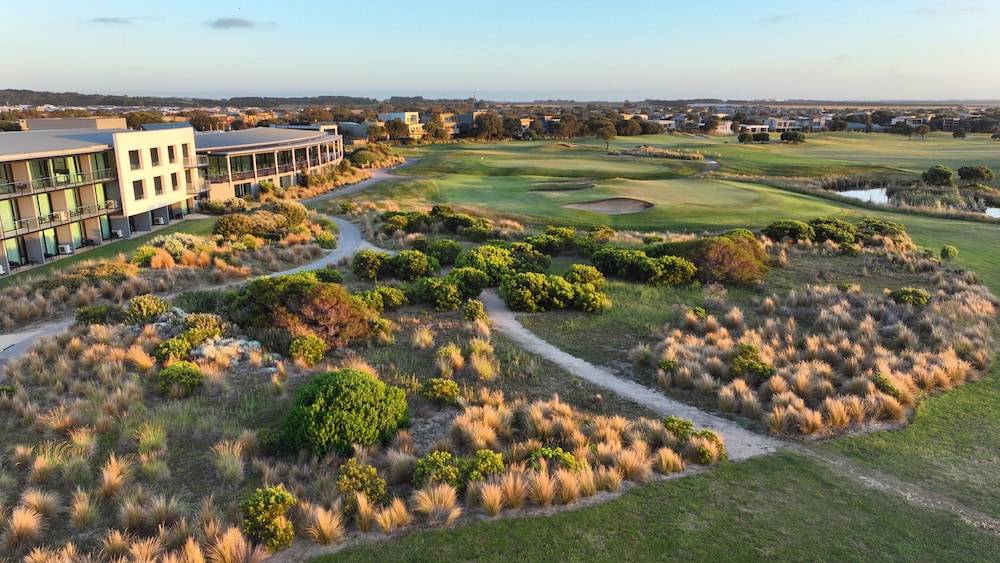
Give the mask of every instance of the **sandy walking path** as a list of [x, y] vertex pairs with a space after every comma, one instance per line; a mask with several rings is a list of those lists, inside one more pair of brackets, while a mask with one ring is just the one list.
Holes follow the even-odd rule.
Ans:
[[622, 379], [603, 369], [565, 352], [537, 336], [522, 325], [493, 290], [483, 292], [480, 297], [494, 326], [525, 349], [559, 365], [574, 375], [644, 406], [664, 416], [673, 415], [692, 420], [698, 426], [716, 431], [723, 437], [730, 459], [738, 461], [773, 452], [783, 446], [778, 440], [749, 431], [730, 421], [707, 413], [695, 407], [672, 400], [657, 391], [628, 380]]

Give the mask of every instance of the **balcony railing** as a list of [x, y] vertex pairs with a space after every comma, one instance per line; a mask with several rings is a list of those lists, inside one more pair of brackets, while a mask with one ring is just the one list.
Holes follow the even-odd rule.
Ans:
[[195, 157], [184, 157], [183, 159], [185, 168], [208, 167], [208, 157], [200, 155]]
[[66, 210], [56, 211], [36, 217], [29, 217], [12, 221], [5, 221], [0, 224], [0, 229], [5, 237], [25, 234], [111, 213], [119, 209], [119, 202], [114, 199], [99, 203], [86, 204]]
[[117, 178], [117, 171], [113, 168], [108, 168], [89, 172], [85, 172], [66, 174], [55, 174], [54, 176], [31, 179], [30, 186], [33, 192], [44, 191], [97, 183], [106, 180]]
[[191, 195], [196, 195], [210, 191], [210, 182], [207, 180], [200, 180], [200, 181], [188, 184], [187, 187], [186, 192]]

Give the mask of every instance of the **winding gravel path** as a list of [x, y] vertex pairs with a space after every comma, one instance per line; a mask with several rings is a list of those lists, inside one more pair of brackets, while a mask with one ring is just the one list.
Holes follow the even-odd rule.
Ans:
[[722, 435], [731, 460], [738, 461], [773, 452], [783, 445], [778, 440], [749, 431], [728, 420], [707, 413], [695, 407], [672, 400], [657, 391], [628, 380], [622, 379], [605, 370], [561, 350], [532, 333], [521, 324], [493, 290], [484, 292], [480, 297], [494, 326], [525, 349], [553, 362], [577, 376], [646, 407], [663, 416], [673, 415], [692, 420], [697, 426], [713, 430]]

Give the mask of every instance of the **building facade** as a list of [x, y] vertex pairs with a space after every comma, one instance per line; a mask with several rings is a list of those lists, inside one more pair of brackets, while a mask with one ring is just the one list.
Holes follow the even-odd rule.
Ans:
[[278, 128], [255, 128], [245, 130], [194, 134], [195, 150], [200, 157], [204, 157], [207, 164], [207, 178], [210, 199], [223, 200], [234, 197], [243, 197], [256, 193], [261, 182], [268, 181], [281, 188], [287, 188], [297, 184], [302, 175], [320, 171], [328, 166], [338, 164], [344, 157], [343, 136], [330, 133], [325, 130]]
[[0, 268], [7, 273], [42, 263], [142, 231], [148, 231], [182, 217], [194, 209], [194, 201], [206, 188], [200, 177], [193, 132], [191, 128], [154, 131], [135, 131], [124, 128], [124, 123], [95, 122], [88, 128], [65, 128], [67, 124], [56, 119], [33, 124], [34, 130], [0, 134]]

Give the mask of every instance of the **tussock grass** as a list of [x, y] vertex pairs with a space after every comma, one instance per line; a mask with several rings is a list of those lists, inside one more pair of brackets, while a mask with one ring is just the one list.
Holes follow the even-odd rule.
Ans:
[[220, 477], [224, 483], [231, 486], [236, 485], [242, 482], [244, 478], [243, 445], [241, 441], [235, 440], [226, 440], [217, 444], [212, 447], [213, 457], [213, 464]]
[[566, 505], [574, 503], [579, 497], [581, 493], [581, 485], [577, 473], [565, 469], [560, 468], [552, 475], [557, 483], [558, 495], [558, 503]]
[[664, 474], [668, 474], [683, 471], [684, 465], [681, 456], [670, 447], [661, 447], [655, 453], [653, 459], [653, 467], [657, 473]]
[[841, 427], [849, 424], [851, 419], [846, 406], [842, 400], [831, 397], [827, 397], [823, 401], [820, 407], [821, 412], [828, 425], [834, 428]]
[[383, 533], [388, 533], [396, 529], [404, 527], [414, 520], [412, 515], [407, 508], [406, 503], [401, 499], [396, 497], [389, 504], [382, 508], [376, 513], [375, 518], [376, 522]]
[[53, 491], [46, 491], [36, 488], [28, 488], [22, 494], [20, 500], [20, 504], [31, 509], [42, 516], [43, 518], [50, 519], [56, 515], [61, 509], [61, 499], [57, 493]]
[[809, 408], [804, 408], [796, 412], [795, 416], [797, 423], [797, 427], [801, 433], [812, 436], [823, 431], [825, 427], [821, 413]]
[[457, 499], [457, 493], [454, 487], [444, 483], [430, 485], [413, 493], [411, 500], [414, 512], [424, 514], [427, 518], [428, 526], [449, 526], [461, 515], [462, 511]]
[[73, 494], [69, 509], [69, 522], [72, 529], [78, 532], [83, 532], [89, 530], [94, 524], [99, 514], [97, 506], [92, 501], [90, 495], [87, 491], [78, 488]]
[[378, 510], [365, 494], [358, 492], [356, 495], [355, 513], [354, 515], [355, 523], [360, 531], [367, 533], [370, 531], [375, 523], [375, 518]]
[[487, 482], [480, 484], [478, 492], [479, 493], [478, 502], [479, 506], [490, 516], [496, 516], [502, 509], [504, 505], [504, 494], [503, 487], [498, 483]]
[[600, 466], [597, 471], [597, 478], [601, 489], [612, 492], [617, 492], [620, 487], [621, 483], [624, 478], [622, 471], [616, 467], [610, 467]]
[[345, 531], [342, 513], [338, 510], [331, 510], [318, 506], [310, 506], [308, 516], [308, 525], [306, 529], [306, 534], [314, 541], [322, 545], [338, 544], [342, 541]]
[[238, 528], [230, 527], [210, 543], [206, 551], [206, 556], [209, 562], [214, 563], [261, 563], [270, 556], [262, 545], [256, 545], [244, 536]]
[[555, 479], [549, 473], [545, 467], [540, 471], [529, 473], [528, 497], [534, 505], [541, 507], [546, 507], [552, 504], [556, 497], [558, 490], [558, 485]]
[[529, 481], [522, 472], [509, 470], [500, 477], [499, 485], [501, 489], [504, 503], [508, 508], [517, 509], [521, 508], [528, 497], [529, 489]]
[[131, 464], [124, 460], [119, 459], [112, 453], [101, 470], [102, 481], [98, 491], [98, 495], [101, 499], [106, 500], [113, 499], [121, 493], [128, 480], [131, 470]]
[[7, 522], [7, 528], [2, 537], [2, 544], [13, 553], [25, 549], [38, 540], [45, 526], [43, 516], [26, 505], [13, 508]]

